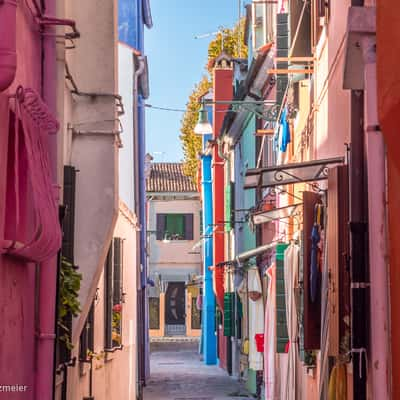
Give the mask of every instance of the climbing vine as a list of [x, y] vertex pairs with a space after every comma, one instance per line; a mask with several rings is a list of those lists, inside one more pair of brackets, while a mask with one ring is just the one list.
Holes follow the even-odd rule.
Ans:
[[79, 292], [82, 278], [82, 274], [78, 273], [73, 265], [64, 257], [62, 257], [61, 262], [60, 274], [59, 291], [58, 324], [61, 333], [59, 336], [59, 340], [65, 343], [67, 348], [72, 349], [73, 347], [71, 340], [71, 333], [69, 328], [65, 324], [65, 319], [70, 315], [73, 317], [77, 317], [81, 310], [79, 299]]
[[[181, 133], [180, 138], [182, 145], [184, 157], [184, 173], [196, 182], [198, 167], [198, 155], [202, 148], [202, 137], [193, 133], [198, 120], [198, 112], [200, 108], [199, 98], [206, 94], [212, 86], [212, 78], [210, 65], [208, 63], [206, 67], [207, 72], [195, 86], [189, 97], [185, 113], [182, 119], [180, 129]], [[209, 61], [217, 57], [224, 51], [228, 56], [246, 58], [247, 56], [247, 48], [244, 42], [244, 26], [245, 20], [243, 19], [237, 23], [233, 29], [225, 28], [210, 42], [208, 49], [208, 59]]]

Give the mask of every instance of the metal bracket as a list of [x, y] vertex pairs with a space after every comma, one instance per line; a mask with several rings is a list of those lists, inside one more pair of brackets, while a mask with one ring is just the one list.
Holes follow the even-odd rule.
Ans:
[[351, 285], [351, 289], [366, 289], [370, 288], [370, 283], [368, 282], [352, 282]]

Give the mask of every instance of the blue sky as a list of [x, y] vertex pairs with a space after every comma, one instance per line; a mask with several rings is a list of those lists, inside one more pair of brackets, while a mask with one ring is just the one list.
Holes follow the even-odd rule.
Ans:
[[[207, 61], [207, 47], [212, 37], [197, 40], [193, 36], [217, 31], [219, 26], [232, 27], [238, 17], [238, 0], [152, 0], [151, 4], [154, 27], [145, 33], [145, 51], [148, 57], [149, 64], [150, 96], [147, 103], [157, 106], [183, 109], [194, 86], [200, 79], [205, 72], [204, 68]], [[147, 151], [155, 156], [155, 161], [181, 161], [183, 157], [179, 138], [182, 113], [154, 110], [146, 108], [146, 141]]]

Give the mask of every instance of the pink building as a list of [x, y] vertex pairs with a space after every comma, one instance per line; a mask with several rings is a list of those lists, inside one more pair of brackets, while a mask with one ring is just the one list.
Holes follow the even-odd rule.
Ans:
[[0, 312], [1, 321], [0, 338], [0, 371], [2, 388], [0, 399], [37, 399], [46, 400], [51, 398], [53, 386], [53, 367], [57, 257], [61, 241], [61, 233], [59, 228], [56, 179], [56, 164], [58, 123], [55, 119], [55, 38], [51, 34], [53, 25], [68, 23], [50, 17], [55, 7], [55, 0], [20, 2], [5, 0], [0, 3]]

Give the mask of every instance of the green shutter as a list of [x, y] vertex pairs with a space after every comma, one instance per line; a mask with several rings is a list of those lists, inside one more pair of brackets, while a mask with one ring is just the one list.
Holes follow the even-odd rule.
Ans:
[[165, 230], [170, 238], [173, 239], [183, 239], [185, 236], [185, 219], [184, 215], [180, 214], [167, 214], [166, 217], [166, 223]]
[[224, 294], [224, 321], [223, 325], [224, 329], [224, 336], [234, 336], [234, 318], [235, 320], [234, 311], [234, 300], [235, 294], [232, 292], [228, 292]]
[[232, 214], [231, 205], [231, 186], [229, 182], [228, 184], [225, 188], [225, 230], [226, 232], [230, 232], [232, 227], [231, 224], [231, 212]]
[[289, 244], [278, 244], [276, 247], [276, 312], [277, 346], [277, 353], [284, 353], [286, 345], [289, 339], [288, 336], [286, 316], [285, 291], [284, 274], [284, 253]]

